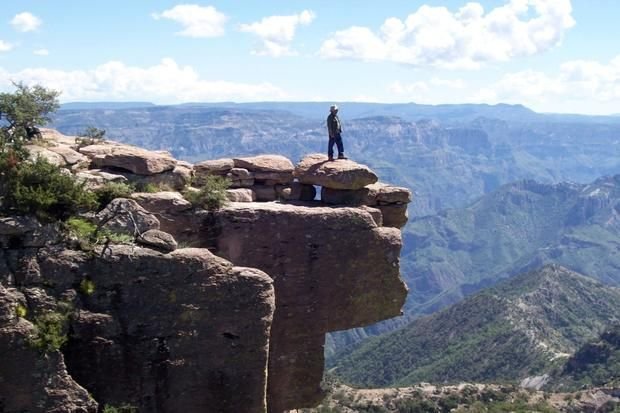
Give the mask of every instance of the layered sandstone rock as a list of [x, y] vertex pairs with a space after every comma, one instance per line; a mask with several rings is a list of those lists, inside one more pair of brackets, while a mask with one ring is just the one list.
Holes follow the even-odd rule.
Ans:
[[399, 315], [406, 296], [406, 288], [399, 276], [400, 230], [378, 227], [369, 212], [358, 208], [334, 208], [308, 207], [268, 203], [234, 204], [208, 215], [203, 223], [202, 231], [204, 243], [218, 254], [238, 264], [256, 267], [270, 274], [274, 280], [277, 304], [272, 327], [269, 368], [269, 410], [274, 413], [290, 409], [316, 405], [321, 399], [320, 383], [323, 373], [323, 345], [326, 332], [362, 326]]
[[408, 219], [407, 208], [407, 204], [411, 202], [411, 192], [408, 188], [399, 187], [382, 183], [375, 183], [356, 190], [346, 190], [323, 187], [321, 191], [321, 200], [327, 204], [338, 205], [359, 206], [363, 205], [375, 207], [382, 212], [382, 216], [383, 225], [392, 227], [401, 228], [405, 225]]

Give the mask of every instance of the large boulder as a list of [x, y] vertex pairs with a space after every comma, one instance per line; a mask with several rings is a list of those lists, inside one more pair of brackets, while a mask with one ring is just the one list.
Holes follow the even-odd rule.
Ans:
[[177, 249], [178, 245], [176, 241], [173, 236], [166, 232], [154, 229], [151, 229], [141, 234], [135, 239], [139, 244], [147, 246], [163, 252], [171, 252]]
[[196, 163], [193, 167], [195, 172], [197, 176], [212, 175], [225, 175], [229, 172], [234, 168], [234, 163], [233, 159], [227, 158], [220, 159], [212, 160], [207, 160]]
[[101, 211], [96, 216], [97, 221], [105, 228], [117, 233], [125, 233], [134, 236], [139, 235], [151, 229], [160, 229], [160, 222], [156, 217], [143, 208], [135, 201], [131, 199], [117, 198], [112, 201]]
[[260, 155], [252, 157], [234, 158], [234, 164], [236, 168], [243, 168], [253, 172], [293, 172], [294, 166], [290, 160], [280, 155]]
[[105, 145], [91, 145], [79, 149], [81, 153], [92, 159], [93, 166], [101, 168], [118, 168], [139, 175], [152, 175], [173, 170], [178, 162], [166, 152], [156, 151], [150, 151], [140, 148], [127, 145]]
[[199, 186], [203, 184], [207, 176], [211, 175], [222, 176], [226, 176], [234, 167], [234, 161], [229, 158], [222, 158], [224, 159], [208, 160], [199, 162], [193, 165], [194, 175], [194, 185]]
[[255, 180], [264, 183], [272, 185], [292, 182], [293, 176], [294, 166], [290, 160], [280, 155], [259, 155], [254, 157], [234, 158], [234, 167], [245, 169], [252, 173]]
[[321, 186], [334, 189], [356, 190], [377, 182], [378, 178], [376, 174], [366, 166], [350, 160], [344, 160], [328, 161], [326, 155], [316, 154], [305, 156], [298, 164], [295, 169], [294, 175], [301, 183]]

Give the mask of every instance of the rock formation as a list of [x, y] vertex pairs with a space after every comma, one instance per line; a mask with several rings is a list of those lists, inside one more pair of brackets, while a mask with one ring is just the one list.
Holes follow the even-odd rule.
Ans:
[[[376, 183], [378, 177], [368, 168], [351, 161], [326, 162], [323, 156], [307, 156], [296, 168], [288, 159], [274, 155], [203, 161], [191, 166], [165, 154], [110, 142], [81, 147], [55, 131], [44, 130], [47, 147], [37, 151], [95, 188], [113, 180], [154, 184], [169, 191], [133, 194], [130, 199], [117, 199], [91, 218], [110, 231], [128, 233], [135, 243], [123, 246], [108, 242], [89, 251], [78, 248], [53, 225], [42, 225], [28, 217], [0, 217], [0, 355], [16, 352], [33, 361], [17, 373], [17, 364], [0, 371], [0, 412], [34, 411], [92, 412], [106, 404], [117, 406], [127, 403], [149, 412], [277, 412], [316, 405], [320, 403], [324, 337], [327, 332], [363, 326], [400, 314], [407, 290], [399, 276], [400, 232], [412, 194], [406, 189]], [[210, 174], [228, 178], [236, 189], [228, 190], [229, 205], [209, 211], [193, 207], [176, 189], [205, 182]], [[67, 342], [45, 351], [31, 347], [37, 324], [52, 314], [60, 317]], [[322, 200], [314, 200], [320, 185]], [[35, 369], [51, 377], [33, 375]], [[0, 356], [4, 368], [7, 356]]]

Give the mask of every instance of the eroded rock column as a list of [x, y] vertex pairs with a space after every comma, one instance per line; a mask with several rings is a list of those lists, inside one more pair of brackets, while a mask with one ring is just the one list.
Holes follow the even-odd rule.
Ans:
[[271, 333], [268, 378], [268, 406], [270, 412], [276, 413], [295, 408], [314, 406], [322, 399], [320, 384], [323, 372], [323, 345], [326, 332], [363, 326], [401, 314], [407, 290], [399, 275], [400, 233], [399, 229], [378, 227], [369, 212], [360, 208], [308, 207], [274, 203], [238, 203], [209, 214], [202, 230], [205, 244], [212, 248], [216, 254], [226, 258], [238, 265], [255, 267], [267, 272], [273, 278], [276, 295], [276, 307]]

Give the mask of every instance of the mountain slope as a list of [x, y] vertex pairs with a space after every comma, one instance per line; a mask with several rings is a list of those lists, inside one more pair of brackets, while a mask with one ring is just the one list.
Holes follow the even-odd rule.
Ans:
[[620, 323], [605, 330], [598, 338], [585, 344], [574, 354], [570, 357], [560, 371], [553, 376], [548, 387], [555, 390], [562, 390], [580, 388], [584, 386], [599, 386], [616, 387], [620, 386]]
[[594, 277], [607, 284], [620, 285], [620, 187], [620, 175], [600, 179], [588, 185], [569, 183], [550, 185], [529, 181], [522, 181], [506, 185], [463, 209], [445, 211], [437, 215], [410, 220], [404, 234], [403, 269], [412, 291], [408, 310], [411, 314], [429, 312], [456, 301], [501, 279], [549, 263], [557, 263]]
[[518, 380], [525, 377], [544, 373], [560, 360], [572, 353], [581, 345], [594, 337], [612, 320], [620, 318], [620, 290], [607, 287], [593, 280], [558, 266], [550, 265], [539, 270], [520, 275], [504, 282], [496, 287], [486, 290], [431, 316], [415, 320], [403, 329], [369, 340], [355, 351], [330, 362], [333, 372], [346, 381], [361, 386], [402, 386], [419, 382], [492, 381]]

